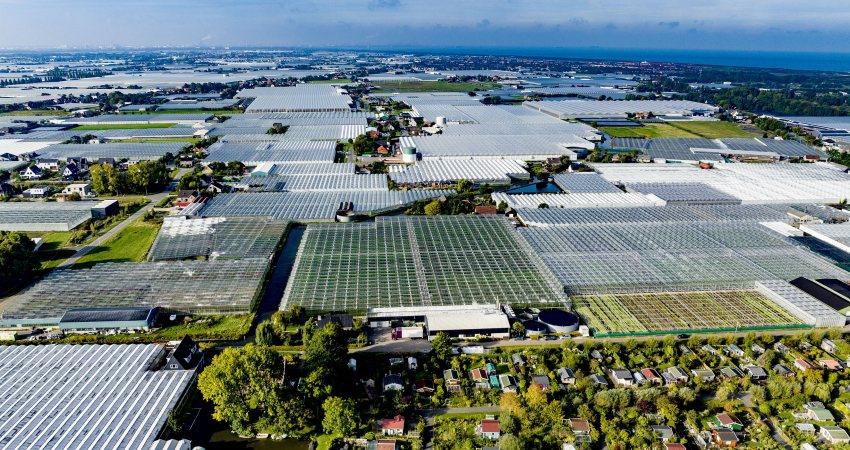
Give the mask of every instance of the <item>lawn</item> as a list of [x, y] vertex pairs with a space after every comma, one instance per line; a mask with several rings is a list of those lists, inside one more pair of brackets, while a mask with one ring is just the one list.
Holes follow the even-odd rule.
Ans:
[[189, 336], [197, 340], [207, 339], [218, 340], [239, 340], [249, 332], [254, 319], [254, 313], [240, 315], [200, 316], [195, 316], [193, 321], [187, 324], [181, 323], [163, 328], [152, 333], [150, 335], [161, 341], [178, 340], [185, 336]]
[[72, 130], [86, 131], [93, 130], [103, 130], [126, 129], [147, 129], [170, 128], [176, 125], [176, 123], [150, 123], [140, 124], [119, 123], [115, 124], [102, 124], [98, 125], [94, 124], [90, 125], [84, 125], [76, 127]]
[[69, 240], [71, 236], [72, 232], [50, 232], [39, 236], [44, 240], [39, 250], [36, 254], [37, 258], [41, 264], [41, 269], [45, 271], [52, 269], [75, 253], [75, 250], [63, 248], [69, 245]]
[[673, 127], [696, 135], [700, 137], [713, 139], [718, 138], [746, 138], [761, 137], [761, 134], [754, 135], [742, 129], [733, 123], [722, 121], [678, 121], [674, 122], [667, 122]]
[[675, 127], [665, 123], [650, 123], [643, 126], [625, 127], [600, 127], [599, 129], [614, 138], [695, 138], [700, 136], [686, 130]]
[[380, 81], [372, 83], [378, 87], [375, 92], [466, 92], [478, 90], [488, 90], [499, 86], [495, 83], [465, 82], [431, 81]]
[[159, 224], [145, 222], [143, 218], [139, 218], [117, 234], [93, 250], [78, 261], [73, 268], [89, 268], [99, 263], [110, 262], [139, 262], [143, 261], [154, 240], [159, 228]]

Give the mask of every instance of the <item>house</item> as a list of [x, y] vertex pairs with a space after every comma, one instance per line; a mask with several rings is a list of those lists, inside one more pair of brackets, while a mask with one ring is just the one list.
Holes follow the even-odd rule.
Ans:
[[821, 342], [820, 348], [826, 352], [831, 353], [836, 353], [838, 350], [837, 345], [832, 341], [830, 339], [824, 338]]
[[643, 368], [640, 372], [643, 376], [647, 382], [659, 384], [663, 384], [664, 380], [660, 374], [653, 368]]
[[44, 175], [44, 171], [36, 166], [30, 166], [25, 169], [19, 172], [20, 178], [27, 180], [36, 180], [42, 178]]
[[591, 442], [590, 432], [591, 430], [589, 422], [585, 419], [581, 418], [570, 418], [569, 421], [570, 427], [575, 437], [576, 442]]
[[386, 374], [383, 379], [383, 392], [394, 391], [402, 391], [404, 388], [403, 381], [401, 376], [397, 374]]
[[448, 369], [443, 371], [444, 379], [445, 383], [449, 391], [456, 391], [460, 390], [460, 380], [457, 371], [454, 369]]
[[564, 367], [559, 368], [557, 372], [561, 383], [565, 385], [574, 385], [576, 380], [575, 375], [571, 369]]
[[417, 358], [413, 357], [408, 357], [407, 360], [408, 369], [411, 370], [417, 370], [418, 366], [418, 362]]
[[753, 354], [760, 355], [765, 353], [765, 349], [759, 345], [754, 343], [751, 347], [751, 352], [752, 350]]
[[82, 197], [90, 197], [95, 195], [92, 190], [91, 183], [75, 183], [67, 186], [60, 192], [64, 195], [69, 195], [75, 193], [79, 194]]
[[805, 434], [814, 435], [816, 432], [815, 426], [813, 424], [809, 423], [797, 423], [796, 422], [795, 427], [800, 433]]
[[18, 159], [16, 155], [9, 153], [0, 153], [0, 161], [17, 161]]
[[180, 190], [174, 202], [175, 205], [182, 208], [187, 206], [192, 203], [199, 198], [198, 191], [194, 190]]
[[664, 449], [665, 450], [686, 450], [686, 446], [680, 443], [665, 443], [663, 447]]
[[535, 374], [531, 376], [531, 382], [535, 385], [541, 390], [545, 392], [551, 389], [550, 381], [547, 375], [541, 374]]
[[672, 366], [664, 371], [662, 375], [667, 382], [667, 384], [683, 383], [687, 383], [689, 380], [689, 378], [685, 371], [677, 366]]
[[636, 371], [632, 373], [632, 374], [635, 384], [642, 386], [643, 385], [647, 382], [645, 378], [643, 376], [639, 371]]
[[828, 370], [840, 370], [844, 368], [841, 363], [833, 359], [822, 359], [817, 361], [819, 366]]
[[477, 215], [497, 215], [498, 211], [497, 207], [492, 205], [480, 205], [475, 207], [474, 212]]
[[819, 421], [834, 421], [834, 417], [832, 413], [828, 410], [822, 402], [815, 401], [804, 404], [805, 412], [806, 417], [810, 420]]
[[590, 356], [598, 361], [602, 361], [604, 359], [603, 355], [597, 350], [595, 349], [591, 351]]
[[662, 442], [666, 442], [675, 436], [673, 428], [669, 426], [665, 425], [652, 425], [652, 429], [655, 434], [659, 436]]
[[634, 379], [630, 371], [623, 369], [610, 369], [609, 374], [614, 381], [616, 385], [626, 386], [630, 386], [634, 385]]
[[405, 418], [400, 415], [396, 415], [395, 417], [387, 419], [382, 419], [381, 431], [384, 436], [400, 436], [404, 434], [405, 422]]
[[743, 371], [748, 374], [751, 379], [755, 381], [759, 381], [766, 380], [768, 376], [767, 371], [763, 368], [758, 366], [752, 365], [747, 365], [742, 367]]
[[397, 441], [393, 440], [378, 440], [374, 441], [370, 441], [367, 445], [366, 450], [397, 450], [398, 448]]
[[478, 433], [483, 439], [494, 440], [498, 440], [500, 437], [500, 425], [498, 420], [492, 419], [483, 419], [478, 427]]
[[62, 177], [66, 179], [74, 179], [80, 174], [80, 170], [76, 164], [67, 164], [62, 171]]
[[471, 371], [471, 379], [476, 383], [489, 383], [489, 378], [485, 369], [481, 368], [476, 368]]
[[794, 366], [798, 369], [804, 372], [808, 370], [813, 368], [813, 365], [808, 361], [802, 358], [798, 358], [794, 360]]
[[782, 354], [786, 354], [791, 350], [781, 342], [776, 342], [774, 345], [774, 349]]
[[517, 386], [516, 379], [511, 375], [507, 374], [499, 375], [499, 382], [502, 389], [504, 393], [513, 392], [517, 392]]
[[802, 350], [807, 351], [811, 350], [813, 347], [814, 346], [810, 343], [806, 341], [801, 341], [799, 344], [799, 346]]
[[693, 355], [692, 354], [692, 352], [690, 348], [683, 344], [680, 344], [678, 347], [682, 354], [682, 355], [687, 356]]
[[491, 388], [496, 389], [501, 389], [501, 386], [498, 375], [493, 374], [489, 376], [489, 383]]
[[601, 375], [597, 374], [593, 374], [588, 377], [592, 383], [596, 386], [602, 386], [607, 387], [609, 383], [607, 379]]
[[725, 429], [736, 431], [740, 431], [743, 429], [743, 425], [741, 421], [733, 415], [726, 413], [720, 413], [722, 414], [717, 414], [712, 422], [715, 427]]
[[725, 353], [731, 356], [738, 357], [736, 358], [741, 358], [745, 356], [745, 353], [741, 348], [734, 344], [729, 344], [724, 350]]
[[388, 359], [388, 361], [391, 367], [393, 366], [397, 366], [401, 365], [404, 361], [404, 359], [399, 357], [392, 357]]
[[58, 159], [39, 159], [35, 165], [40, 169], [46, 171], [59, 171], [60, 163]]
[[841, 443], [846, 443], [850, 442], [850, 435], [843, 429], [837, 426], [820, 426], [820, 434], [823, 439], [828, 442], [832, 444]]
[[782, 364], [776, 364], [772, 369], [776, 374], [781, 376], [788, 377], [793, 377], [796, 375], [794, 371], [788, 367]]
[[728, 379], [733, 379], [742, 378], [743, 374], [737, 367], [733, 366], [726, 366], [719, 369], [720, 375]]
[[523, 356], [519, 353], [513, 353], [511, 356], [511, 360], [514, 365], [517, 366], [523, 366], [524, 364], [524, 360]]
[[189, 337], [185, 335], [176, 345], [167, 357], [164, 368], [168, 370], [195, 370], [200, 366], [204, 359], [204, 355], [197, 344]]
[[707, 344], [702, 347], [702, 349], [703, 351], [712, 355], [715, 356], [718, 354], [717, 350], [712, 346], [708, 344]]
[[106, 165], [113, 166], [113, 168], [116, 164], [116, 162], [115, 158], [109, 157], [100, 157], [102, 158], [98, 158], [97, 164], [100, 165]]
[[415, 391], [421, 394], [430, 395], [434, 393], [435, 389], [433, 381], [429, 380], [421, 380], [417, 380], [415, 383]]
[[42, 198], [49, 197], [51, 192], [50, 186], [42, 185], [40, 186], [33, 186], [23, 191], [23, 198]]
[[694, 378], [700, 381], [705, 382], [713, 382], [715, 379], [715, 374], [713, 370], [705, 368], [707, 369], [695, 369], [691, 371]]
[[732, 447], [736, 447], [739, 440], [738, 436], [734, 431], [726, 429], [714, 430], [713, 436], [715, 441], [719, 446]]

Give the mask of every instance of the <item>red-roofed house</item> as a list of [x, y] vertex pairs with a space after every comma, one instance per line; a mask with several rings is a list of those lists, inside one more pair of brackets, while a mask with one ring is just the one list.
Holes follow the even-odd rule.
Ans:
[[667, 450], [686, 450], [686, 446], [680, 443], [667, 443], [665, 444], [664, 445], [664, 449]]
[[639, 372], [643, 375], [647, 382], [655, 383], [659, 384], [663, 384], [663, 379], [659, 373], [655, 369], [651, 368], [644, 368]]
[[492, 419], [483, 419], [479, 427], [480, 431], [479, 434], [483, 439], [496, 440], [500, 439], [500, 425], [498, 420]]
[[383, 155], [385, 155], [389, 153], [389, 150], [385, 147], [382, 145], [377, 148], [377, 153]]
[[382, 434], [386, 436], [398, 436], [404, 434], [405, 419], [402, 415], [398, 415], [390, 419], [383, 419], [382, 424]]
[[798, 358], [794, 360], [794, 366], [800, 370], [805, 371], [813, 368], [812, 364], [808, 361], [804, 359], [800, 358]]
[[841, 363], [833, 359], [824, 359], [818, 361], [818, 365], [829, 370], [841, 370], [842, 368]]

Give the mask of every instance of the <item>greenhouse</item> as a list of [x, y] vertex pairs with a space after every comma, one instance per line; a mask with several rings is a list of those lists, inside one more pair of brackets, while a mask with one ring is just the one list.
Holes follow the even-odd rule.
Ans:
[[418, 200], [437, 198], [444, 195], [452, 195], [455, 191], [443, 190], [386, 191], [350, 191], [322, 192], [316, 191], [236, 193], [221, 194], [213, 198], [198, 213], [206, 217], [226, 216], [264, 216], [281, 220], [304, 221], [333, 221], [340, 204], [344, 202], [352, 202], [356, 213], [368, 215], [377, 214], [402, 208]]
[[627, 193], [621, 191], [617, 192], [559, 194], [555, 193], [549, 194], [510, 194], [499, 192], [490, 195], [495, 203], [505, 202], [512, 208], [538, 208], [542, 205], [552, 208], [587, 208], [591, 207], [606, 208], [640, 207], [655, 206], [663, 206], [664, 202], [656, 198], [652, 198], [638, 193]]
[[399, 185], [414, 186], [446, 185], [457, 183], [460, 179], [465, 179], [477, 184], [491, 184], [502, 185], [511, 184], [511, 178], [529, 179], [530, 175], [521, 162], [510, 160], [436, 160], [426, 159], [409, 166], [390, 166], [390, 178]]
[[269, 258], [246, 258], [237, 260], [225, 259], [206, 261], [172, 261], [149, 263], [105, 263], [96, 265], [90, 269], [65, 269], [55, 270], [26, 290], [7, 301], [0, 312], [0, 326], [24, 324], [57, 324], [67, 310], [76, 308], [122, 306], [143, 306], [158, 307], [171, 311], [194, 314], [230, 314], [250, 312], [259, 292], [269, 264]]
[[113, 158], [117, 160], [130, 160], [134, 161], [149, 160], [157, 160], [169, 154], [178, 155], [186, 144], [179, 142], [164, 142], [162, 143], [120, 143], [88, 144], [55, 144], [38, 151], [39, 158], [57, 159], [64, 160], [68, 158], [83, 158], [90, 161], [102, 158]]
[[313, 311], [365, 311], [370, 308], [486, 304], [536, 305], [551, 304], [563, 305], [566, 301], [556, 282], [536, 255], [525, 245], [509, 222], [501, 218], [477, 216], [422, 216], [418, 217], [378, 217], [375, 222], [352, 225], [310, 225], [305, 232], [281, 308], [296, 304]]
[[636, 192], [655, 196], [666, 202], [667, 205], [680, 204], [688, 205], [689, 204], [714, 204], [718, 205], [727, 204], [741, 204], [740, 200], [727, 193], [721, 192], [703, 183], [693, 183], [684, 182], [680, 183], [631, 183], [626, 186], [629, 192]]
[[98, 204], [97, 202], [87, 201], [83, 202], [0, 202], [0, 230], [11, 231], [70, 231], [88, 220], [92, 218], [92, 208]]
[[298, 162], [311, 163], [333, 163], [336, 147], [336, 143], [329, 141], [282, 141], [280, 142], [245, 143], [233, 143], [219, 142], [212, 145], [208, 148], [209, 156], [205, 159], [205, 163], [239, 161], [249, 166], [254, 166], [263, 162], [280, 163], [294, 163]]
[[[248, 176], [237, 182], [226, 183], [238, 189], [243, 190], [262, 192], [287, 191], [316, 192], [339, 191], [389, 191], [387, 175], [379, 174], [361, 174], [349, 173], [341, 175], [333, 174], [328, 175], [318, 174], [269, 175], [263, 176]], [[326, 166], [333, 166], [333, 164], [326, 164]]]
[[569, 174], [555, 174], [552, 179], [556, 185], [565, 192], [570, 193], [620, 193], [624, 192], [612, 183], [604, 179], [598, 174], [590, 172], [581, 172]]
[[803, 321], [760, 292], [751, 288], [747, 290], [732, 290], [622, 294], [576, 296], [572, 298], [574, 310], [581, 315], [596, 337], [624, 335], [657, 334], [697, 331], [737, 331], [800, 328], [808, 327]]
[[274, 253], [286, 230], [287, 222], [258, 217], [252, 218], [229, 218], [225, 217], [203, 218], [189, 218], [185, 216], [171, 216], [164, 219], [162, 226], [148, 255], [150, 261], [175, 260], [194, 258], [229, 258], [233, 259], [246, 258], [270, 258]]

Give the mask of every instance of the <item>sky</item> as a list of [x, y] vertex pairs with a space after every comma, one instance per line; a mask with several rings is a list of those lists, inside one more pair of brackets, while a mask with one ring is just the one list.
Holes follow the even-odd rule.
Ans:
[[346, 0], [324, 1], [298, 0], [193, 0], [187, 1], [137, 0], [0, 0], [0, 48], [70, 48], [81, 47], [234, 46], [341, 47], [375, 48], [382, 47], [527, 47], [687, 49], [847, 52], [850, 39], [850, 3], [845, 0], [714, 0]]

